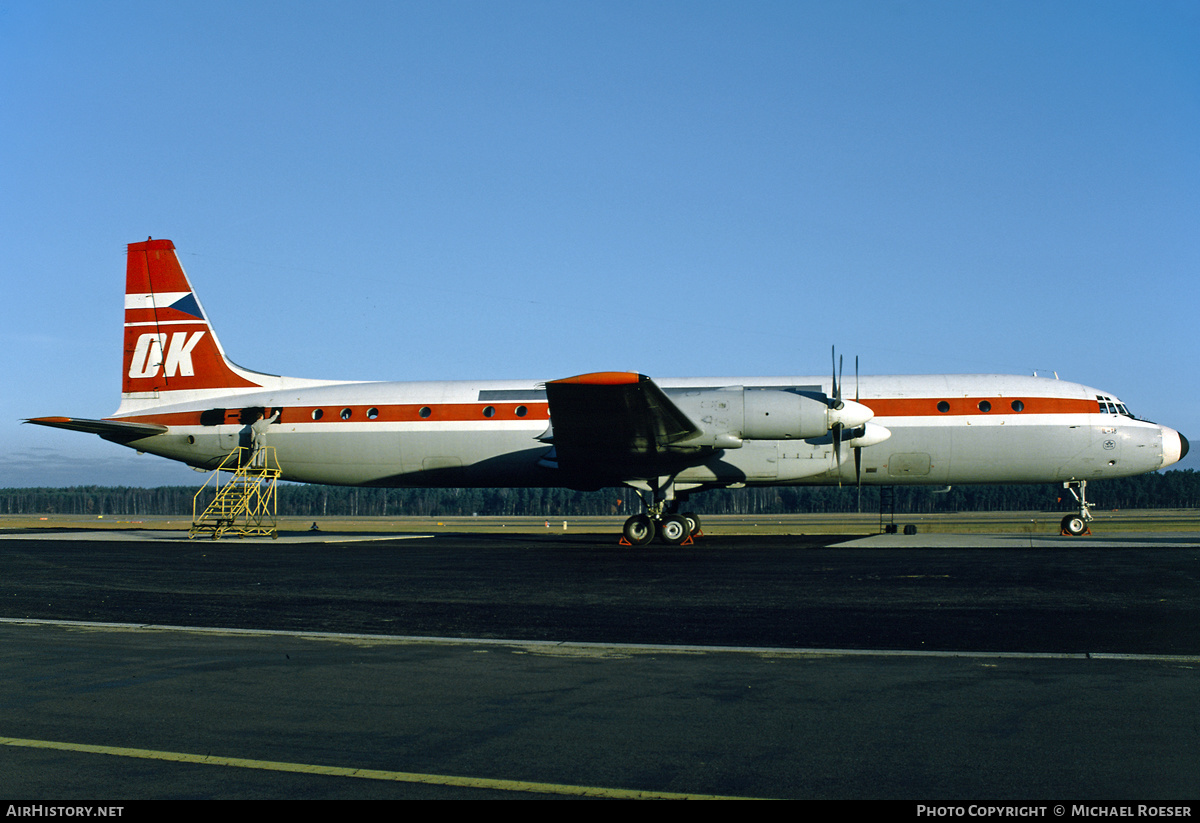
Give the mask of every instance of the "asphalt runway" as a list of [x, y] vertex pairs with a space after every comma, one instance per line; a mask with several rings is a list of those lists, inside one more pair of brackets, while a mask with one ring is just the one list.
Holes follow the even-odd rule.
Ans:
[[171, 533], [54, 533], [0, 534], [0, 767], [6, 795], [36, 799], [648, 796], [725, 796], [934, 800], [1187, 800], [1196, 797], [1195, 754], [1200, 748], [1200, 536], [1193, 533], [1113, 534], [1074, 540], [1027, 536], [710, 537], [693, 546], [628, 549], [606, 535], [487, 535], [393, 538], [377, 535], [298, 535], [277, 540], [189, 541]]

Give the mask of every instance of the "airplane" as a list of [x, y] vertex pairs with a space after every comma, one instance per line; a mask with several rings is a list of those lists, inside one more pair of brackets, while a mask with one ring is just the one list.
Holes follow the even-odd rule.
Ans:
[[645, 510], [624, 522], [622, 540], [639, 547], [657, 538], [676, 546], [699, 534], [699, 517], [683, 509], [691, 495], [708, 489], [770, 485], [921, 485], [1061, 483], [1079, 503], [1079, 512], [1062, 518], [1063, 534], [1084, 534], [1092, 517], [1085, 489], [1090, 480], [1138, 475], [1174, 464], [1188, 454], [1189, 442], [1176, 430], [1135, 418], [1113, 393], [1054, 378], [999, 375], [856, 376], [853, 400], [846, 396], [837, 356], [830, 376], [655, 379], [633, 372], [599, 372], [557, 379], [435, 382], [347, 382], [283, 377], [247, 370], [228, 359], [169, 239], [128, 244], [121, 404], [108, 418], [38, 417], [25, 422], [88, 433], [204, 470], [214, 470], [254, 431], [268, 437], [285, 481], [377, 487], [629, 487], [638, 494]]

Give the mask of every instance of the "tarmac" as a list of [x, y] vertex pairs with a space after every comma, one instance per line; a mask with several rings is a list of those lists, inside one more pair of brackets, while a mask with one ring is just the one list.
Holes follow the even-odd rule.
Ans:
[[[1160, 545], [1178, 548], [1200, 548], [1200, 532], [1147, 532], [1090, 533], [1080, 537], [1067, 537], [1055, 534], [1018, 532], [993, 534], [965, 533], [872, 534], [841, 539], [833, 535], [827, 535], [831, 542], [846, 548], [935, 549], [1001, 549], [1016, 546], [1050, 549], [1075, 548], [1113, 548]], [[25, 540], [61, 540], [65, 535], [75, 540], [125, 542], [172, 542], [190, 540], [186, 531], [161, 529], [120, 529], [56, 531], [49, 528], [18, 533], [0, 534], [0, 539]], [[446, 535], [446, 531], [425, 533], [395, 532], [391, 533], [319, 531], [291, 532], [283, 531], [276, 537], [223, 538], [224, 542], [243, 542], [251, 544], [332, 544], [431, 538]], [[190, 542], [207, 542], [210, 538], [197, 536]], [[597, 536], [597, 543], [603, 544], [607, 538]]]
[[190, 540], [180, 531], [96, 531], [0, 534], [0, 769], [8, 796], [36, 799], [118, 802], [151, 798], [765, 797], [892, 800], [901, 804], [1054, 801], [1107, 802], [1193, 803], [1200, 700], [1200, 532], [1110, 533], [1075, 539], [1031, 534], [711, 537], [693, 546], [628, 549], [606, 534], [282, 534], [278, 539]]

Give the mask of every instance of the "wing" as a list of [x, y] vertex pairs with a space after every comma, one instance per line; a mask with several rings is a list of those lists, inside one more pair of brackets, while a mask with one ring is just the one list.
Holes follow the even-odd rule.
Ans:
[[120, 443], [125, 443], [168, 432], [168, 427], [157, 424], [126, 422], [63, 417], [44, 417], [29, 419], [23, 422], [52, 427], [97, 434], [105, 439]]
[[565, 472], [598, 482], [611, 478], [649, 477], [672, 472], [693, 462], [701, 447], [687, 445], [687, 441], [701, 434], [701, 429], [681, 411], [648, 376], [626, 372], [603, 372], [582, 375], [549, 382], [545, 385], [551, 421], [551, 432], [544, 438], [553, 443], [558, 467]]

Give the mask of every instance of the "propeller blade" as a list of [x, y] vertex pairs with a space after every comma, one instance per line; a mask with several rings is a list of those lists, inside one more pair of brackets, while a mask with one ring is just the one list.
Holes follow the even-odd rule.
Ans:
[[[861, 446], [855, 446], [853, 450], [855, 465], [855, 471], [857, 491], [857, 502], [858, 514], [862, 512], [861, 499]], [[859, 403], [859, 358], [856, 354], [855, 361], [855, 378], [856, 382], [855, 391], [855, 402]]]
[[854, 454], [858, 507], [858, 512], [862, 513], [861, 494], [861, 447], [856, 445], [853, 449]]
[[839, 378], [841, 371], [840, 367], [841, 363], [836, 353], [836, 348], [831, 346], [832, 374], [832, 385], [833, 403], [831, 407], [836, 410], [840, 410], [843, 406], [841, 387]]
[[841, 463], [841, 457], [840, 450], [841, 446], [842, 426], [840, 423], [835, 423], [830, 429], [835, 455], [835, 461], [837, 469], [839, 488], [842, 484], [840, 469]]

